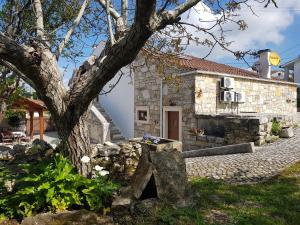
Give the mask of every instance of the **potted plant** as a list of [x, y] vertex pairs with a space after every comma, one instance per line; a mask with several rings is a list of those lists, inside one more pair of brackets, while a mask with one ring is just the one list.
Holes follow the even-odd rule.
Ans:
[[25, 111], [19, 110], [21, 111], [11, 110], [7, 110], [5, 113], [5, 118], [6, 118], [9, 125], [16, 130], [20, 130], [21, 131], [26, 130], [26, 122], [25, 117], [26, 119], [26, 115]]

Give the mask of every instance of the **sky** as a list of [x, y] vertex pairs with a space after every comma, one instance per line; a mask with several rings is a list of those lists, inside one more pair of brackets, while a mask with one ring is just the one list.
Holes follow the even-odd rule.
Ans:
[[[250, 9], [244, 6], [238, 13], [240, 15], [239, 18], [245, 20], [248, 27], [245, 31], [240, 31], [237, 26], [231, 23], [225, 24], [224, 28], [230, 32], [226, 32], [226, 40], [232, 42], [230, 48], [234, 50], [239, 50], [243, 51], [252, 50], [256, 51], [262, 49], [270, 49], [277, 52], [281, 58], [281, 63], [287, 62], [299, 56], [300, 56], [300, 0], [276, 0], [279, 8], [275, 8], [272, 4], [267, 8], [262, 7], [265, 5], [250, 0], [256, 15], [253, 15]], [[223, 50], [219, 47], [212, 52], [207, 59], [237, 67], [239, 67], [247, 69], [257, 60], [251, 57], [246, 58], [249, 65], [242, 61], [237, 61], [233, 55]], [[202, 3], [200, 3], [194, 8], [197, 10], [191, 10], [182, 16], [182, 20], [190, 23], [199, 24], [199, 19], [205, 20], [207, 21], [219, 16], [212, 13], [208, 7]], [[74, 69], [80, 65], [80, 63], [75, 65], [71, 62], [61, 59], [59, 64], [65, 74], [64, 79], [64, 83], [67, 84], [67, 82], [71, 76]], [[187, 54], [193, 55], [199, 57], [204, 57], [209, 50], [208, 48], [191, 44], [186, 51]], [[200, 37], [204, 37], [203, 34], [200, 34], [191, 28], [190, 30], [193, 34]], [[91, 53], [93, 49], [87, 49], [87, 55]], [[201, 23], [202, 26], [209, 26], [210, 24]]]
[[[281, 57], [281, 62], [284, 63], [293, 59], [300, 55], [300, 0], [277, 0], [278, 8], [276, 8], [272, 5], [269, 5], [268, 8], [264, 8], [262, 4], [252, 2], [252, 8], [256, 15], [254, 15], [248, 7], [245, 6], [237, 13], [240, 14], [239, 18], [245, 20], [248, 27], [244, 32], [237, 29], [237, 26], [231, 23], [224, 25], [225, 30], [230, 30], [226, 35], [226, 40], [234, 42], [230, 46], [231, 49], [244, 51], [251, 50], [270, 49], [277, 52]], [[238, 67], [248, 68], [249, 66], [242, 61], [237, 61], [231, 53], [226, 52], [219, 47], [214, 50], [208, 58], [208, 59]], [[194, 10], [183, 16], [183, 20], [194, 23], [199, 23], [199, 18], [203, 20], [211, 20], [218, 16], [211, 13], [211, 10], [206, 6], [200, 3], [196, 6], [197, 12]], [[187, 53], [195, 56], [204, 57], [210, 49], [192, 45], [187, 49]], [[246, 60], [251, 65], [257, 60], [251, 57]]]

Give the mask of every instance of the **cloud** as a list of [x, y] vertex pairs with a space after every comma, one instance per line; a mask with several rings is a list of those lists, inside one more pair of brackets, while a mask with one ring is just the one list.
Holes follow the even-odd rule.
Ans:
[[[262, 7], [265, 5], [252, 0], [248, 2], [250, 3], [256, 15], [254, 15], [248, 7], [244, 5], [238, 13], [239, 15], [236, 19], [244, 19], [248, 27], [245, 31], [238, 30], [238, 25], [231, 23], [227, 23], [223, 26], [224, 30], [228, 30], [231, 32], [226, 32], [226, 40], [233, 43], [229, 46], [233, 50], [243, 50], [241, 51], [263, 49], [267, 47], [268, 44], [273, 44], [278, 45], [284, 43], [286, 29], [293, 24], [296, 16], [300, 14], [300, 10], [295, 10], [300, 8], [300, 0], [277, 0], [279, 8], [277, 10], [272, 4], [267, 8]], [[204, 23], [200, 23], [199, 20], [206, 21], [212, 20], [219, 17], [220, 15], [213, 14], [209, 7], [207, 7], [204, 3], [200, 2], [195, 6], [195, 10], [191, 10], [182, 17], [184, 21], [195, 24], [200, 24], [201, 26], [208, 27], [212, 24], [208, 22]], [[187, 48], [187, 53], [201, 57], [205, 56], [209, 49], [206, 47], [194, 45], [196, 44], [192, 44]], [[228, 57], [234, 58], [230, 53], [226, 52], [219, 47], [217, 47], [212, 53], [209, 58], [215, 60], [219, 60]], [[195, 29], [189, 28], [189, 31], [200, 38], [206, 37], [205, 35], [195, 31]], [[214, 32], [218, 32], [216, 28]]]

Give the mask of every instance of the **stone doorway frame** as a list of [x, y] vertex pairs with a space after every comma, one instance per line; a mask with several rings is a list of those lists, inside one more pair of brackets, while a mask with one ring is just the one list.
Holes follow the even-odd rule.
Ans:
[[164, 106], [163, 109], [163, 138], [168, 138], [168, 112], [171, 111], [179, 112], [179, 141], [182, 141], [182, 107], [180, 106]]

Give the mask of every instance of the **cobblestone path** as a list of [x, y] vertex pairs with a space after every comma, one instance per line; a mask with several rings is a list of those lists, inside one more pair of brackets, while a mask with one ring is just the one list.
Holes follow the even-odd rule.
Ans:
[[187, 172], [190, 177], [206, 177], [219, 180], [223, 180], [234, 183], [248, 183], [262, 181], [276, 175], [282, 170], [300, 160], [300, 128], [295, 129], [295, 137], [288, 139], [281, 139], [280, 141], [260, 147], [256, 148], [254, 153], [237, 154], [217, 156], [204, 157], [190, 158], [186, 159]]

